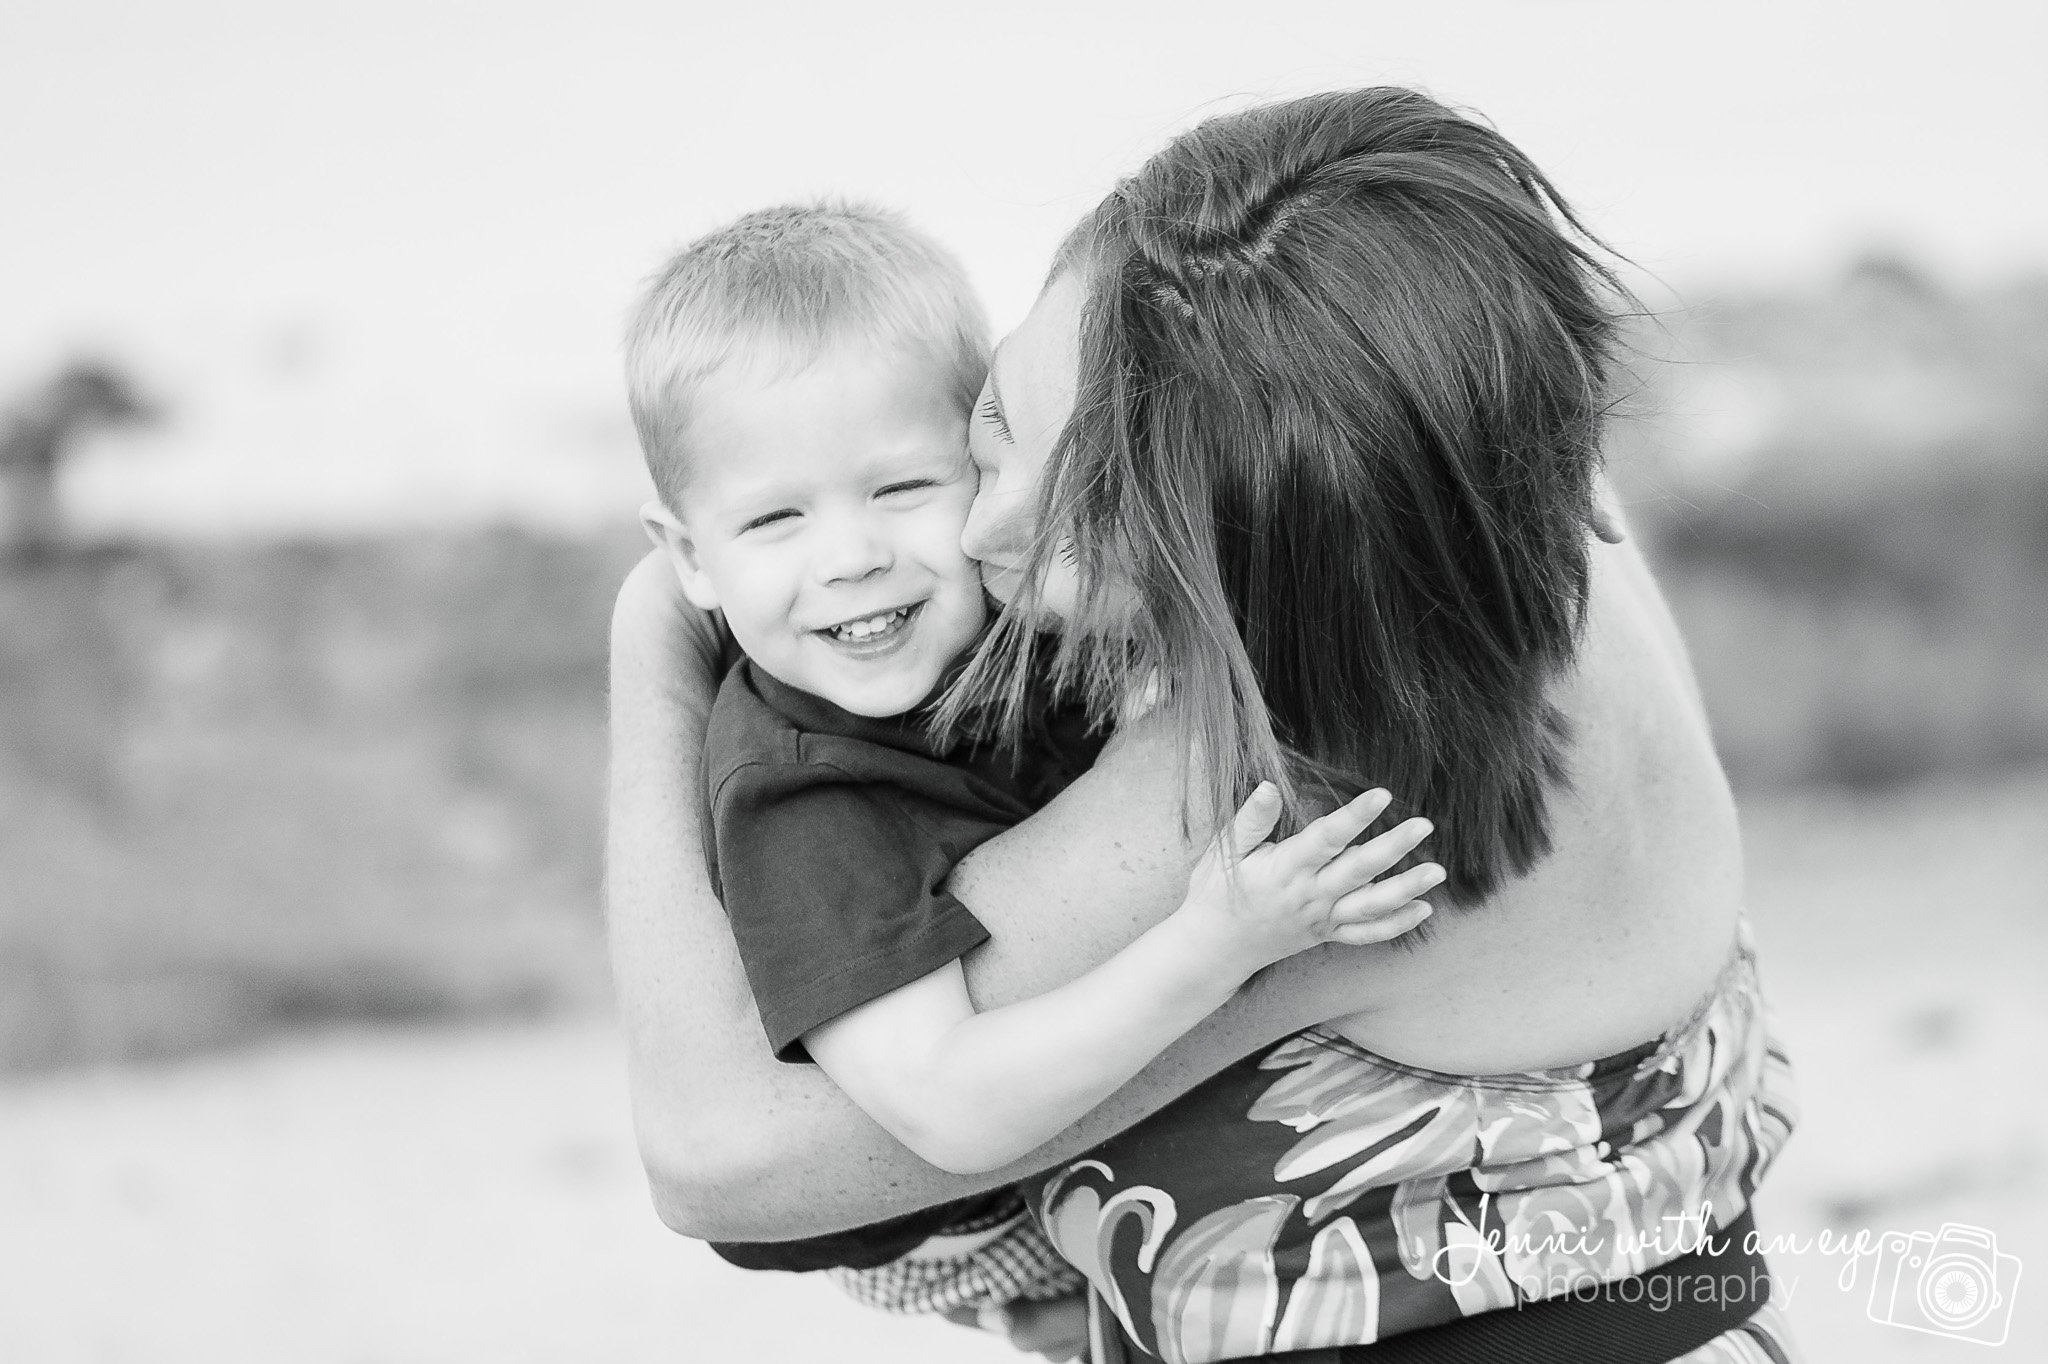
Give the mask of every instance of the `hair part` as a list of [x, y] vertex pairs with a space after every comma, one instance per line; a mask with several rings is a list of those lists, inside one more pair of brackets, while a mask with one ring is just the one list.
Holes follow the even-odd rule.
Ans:
[[1210, 120], [1171, 143], [1086, 218], [1062, 248], [1055, 273], [1077, 272], [1086, 284], [1077, 408], [1049, 458], [1027, 583], [1037, 581], [1066, 538], [1086, 604], [1112, 579], [1136, 610], [1077, 622], [1050, 647], [1017, 621], [998, 626], [965, 684], [995, 699], [980, 720], [1012, 731], [1034, 654], [1051, 647], [1054, 676], [1107, 721], [1148, 686], [1182, 756], [1191, 824], [1214, 829], [1261, 778], [1281, 785], [1293, 827], [1339, 798], [1377, 784], [1438, 826], [1425, 854], [1447, 867], [1447, 900], [1475, 904], [1550, 850], [1549, 793], [1568, 782], [1568, 729], [1547, 688], [1573, 660], [1590, 588], [1589, 528], [1619, 284], [1562, 198], [1525, 155], [1495, 131], [1414, 91], [1386, 87], [1313, 96]]
[[940, 369], [963, 411], [970, 407], [985, 378], [990, 354], [989, 323], [963, 268], [953, 256], [895, 212], [860, 203], [822, 200], [753, 211], [693, 241], [654, 274], [634, 307], [625, 332], [625, 374], [629, 407], [648, 469], [664, 502], [676, 512], [687, 474], [688, 428], [712, 376], [742, 364], [770, 378], [797, 372], [833, 346], [851, 342], [923, 350]]

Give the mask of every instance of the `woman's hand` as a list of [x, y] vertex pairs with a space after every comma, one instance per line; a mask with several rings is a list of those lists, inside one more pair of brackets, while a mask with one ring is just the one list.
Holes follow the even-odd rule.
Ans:
[[990, 1328], [1001, 1330], [1011, 1345], [1021, 1351], [1039, 1355], [1055, 1364], [1086, 1360], [1088, 1343], [1088, 1313], [1085, 1293], [1045, 1302], [1016, 1301], [992, 1312]]

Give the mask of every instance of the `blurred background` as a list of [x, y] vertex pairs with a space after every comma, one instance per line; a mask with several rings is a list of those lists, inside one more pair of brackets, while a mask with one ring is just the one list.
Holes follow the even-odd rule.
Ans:
[[[65, 1361], [989, 1360], [1010, 1352], [955, 1327], [866, 1316], [814, 1283], [734, 1272], [655, 1223], [632, 1150], [603, 970], [599, 894], [605, 626], [611, 591], [642, 548], [632, 514], [645, 489], [616, 377], [618, 324], [637, 282], [678, 244], [745, 208], [831, 190], [902, 206], [964, 255], [1002, 327], [1019, 319], [1064, 228], [1163, 139], [1211, 112], [1319, 88], [1397, 80], [1481, 111], [1534, 155], [1621, 253], [1653, 315], [1638, 324], [1612, 465], [1688, 635], [1744, 814], [1764, 967], [1803, 1081], [1805, 1121], [1761, 1201], [1767, 1228], [1804, 1235], [1976, 1223], [2025, 1261], [2008, 1349], [2048, 1358], [2048, 1116], [2039, 1051], [2048, 1029], [2048, 27], [2026, 0], [1660, 5], [1558, 0], [1441, 3], [732, 5], [9, 1], [0, 25], [0, 1360]], [[1815, 1359], [1951, 1359], [1972, 1346], [1868, 1319], [1870, 1264], [1844, 1289], [1840, 1255], [1779, 1255], [1781, 1289]]]

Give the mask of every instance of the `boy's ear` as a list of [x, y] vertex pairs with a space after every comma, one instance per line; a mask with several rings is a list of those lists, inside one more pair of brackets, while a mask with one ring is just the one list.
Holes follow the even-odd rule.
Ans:
[[685, 597], [697, 608], [708, 611], [719, 609], [716, 589], [702, 566], [693, 538], [683, 522], [659, 502], [647, 502], [640, 511], [642, 525], [653, 544], [667, 555], [677, 574]]

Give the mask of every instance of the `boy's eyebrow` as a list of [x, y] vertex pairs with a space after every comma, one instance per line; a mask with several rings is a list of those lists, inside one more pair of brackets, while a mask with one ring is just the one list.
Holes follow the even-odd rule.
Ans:
[[785, 482], [764, 480], [749, 484], [744, 483], [726, 493], [723, 510], [730, 514], [750, 514], [770, 504], [783, 504], [800, 500], [800, 490]]

